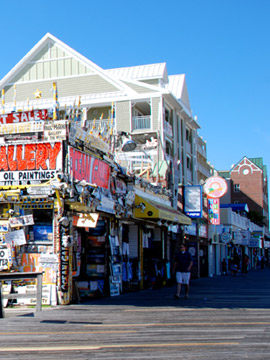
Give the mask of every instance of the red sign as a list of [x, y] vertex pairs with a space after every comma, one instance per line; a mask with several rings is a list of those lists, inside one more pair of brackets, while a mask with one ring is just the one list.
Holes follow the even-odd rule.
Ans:
[[19, 123], [33, 121], [45, 120], [47, 119], [47, 115], [48, 113], [46, 109], [42, 110], [34, 110], [25, 112], [21, 112], [5, 114], [0, 114], [0, 124]]
[[34, 143], [26, 144], [6, 145], [0, 146], [0, 182], [26, 181], [33, 181], [48, 180], [54, 177], [56, 173], [56, 170], [61, 170], [62, 166], [62, 145], [61, 141], [56, 143]]
[[110, 170], [110, 166], [104, 162], [92, 156], [82, 152], [74, 148], [70, 147], [69, 150], [70, 161], [70, 165], [71, 173], [74, 179], [79, 180], [79, 181], [84, 180], [88, 183], [97, 185], [99, 187], [109, 189]]

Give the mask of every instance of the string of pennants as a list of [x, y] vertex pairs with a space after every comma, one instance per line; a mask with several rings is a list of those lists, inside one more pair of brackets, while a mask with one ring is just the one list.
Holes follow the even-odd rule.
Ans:
[[[59, 101], [57, 83], [53, 82], [52, 90], [53, 94], [53, 107], [47, 111], [47, 120], [60, 120], [81, 121], [84, 125], [86, 119], [86, 115], [83, 111], [81, 107], [81, 98], [79, 95], [78, 101], [75, 100], [72, 106], [62, 106], [62, 113], [60, 113], [60, 105]], [[115, 117], [115, 105], [113, 102], [111, 105], [111, 110], [110, 119], [106, 120], [103, 120], [104, 114], [102, 113], [99, 119], [94, 118], [88, 125], [88, 132], [93, 135], [97, 137], [107, 143], [110, 142], [113, 134], [114, 123]], [[14, 85], [13, 106], [12, 113], [21, 113], [35, 110], [33, 106], [30, 109], [29, 102], [29, 98], [27, 98], [26, 104], [28, 108], [17, 109], [17, 90], [16, 85]], [[5, 89], [1, 89], [1, 101], [2, 115], [6, 115]], [[41, 91], [37, 89], [34, 93], [37, 107], [38, 105], [38, 99], [41, 99], [42, 97]]]

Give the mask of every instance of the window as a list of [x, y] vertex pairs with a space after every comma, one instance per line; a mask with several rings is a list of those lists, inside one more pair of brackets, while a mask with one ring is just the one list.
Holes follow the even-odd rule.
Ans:
[[186, 129], [186, 142], [187, 140], [190, 144], [192, 141], [192, 133], [190, 129]]
[[234, 192], [240, 192], [240, 184], [234, 184]]
[[190, 157], [187, 157], [187, 169], [191, 170], [192, 168], [192, 161]]

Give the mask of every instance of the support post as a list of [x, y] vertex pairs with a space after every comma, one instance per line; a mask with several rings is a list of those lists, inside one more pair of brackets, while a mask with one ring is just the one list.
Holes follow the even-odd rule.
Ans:
[[42, 275], [43, 277], [42, 273], [37, 275], [37, 296], [36, 311], [37, 313], [41, 311], [42, 309]]

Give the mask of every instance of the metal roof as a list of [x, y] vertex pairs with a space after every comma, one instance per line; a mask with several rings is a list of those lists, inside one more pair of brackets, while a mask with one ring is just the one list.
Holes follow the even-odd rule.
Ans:
[[169, 91], [173, 93], [173, 94], [177, 99], [181, 99], [182, 95], [185, 78], [185, 76], [184, 74], [181, 74], [177, 75], [170, 75], [169, 78], [169, 82], [166, 87]]
[[152, 64], [136, 66], [110, 69], [104, 70], [107, 72], [120, 78], [131, 79], [141, 80], [152, 79], [162, 79], [166, 84], [168, 81], [168, 77], [166, 63], [158, 63], [156, 64]]

